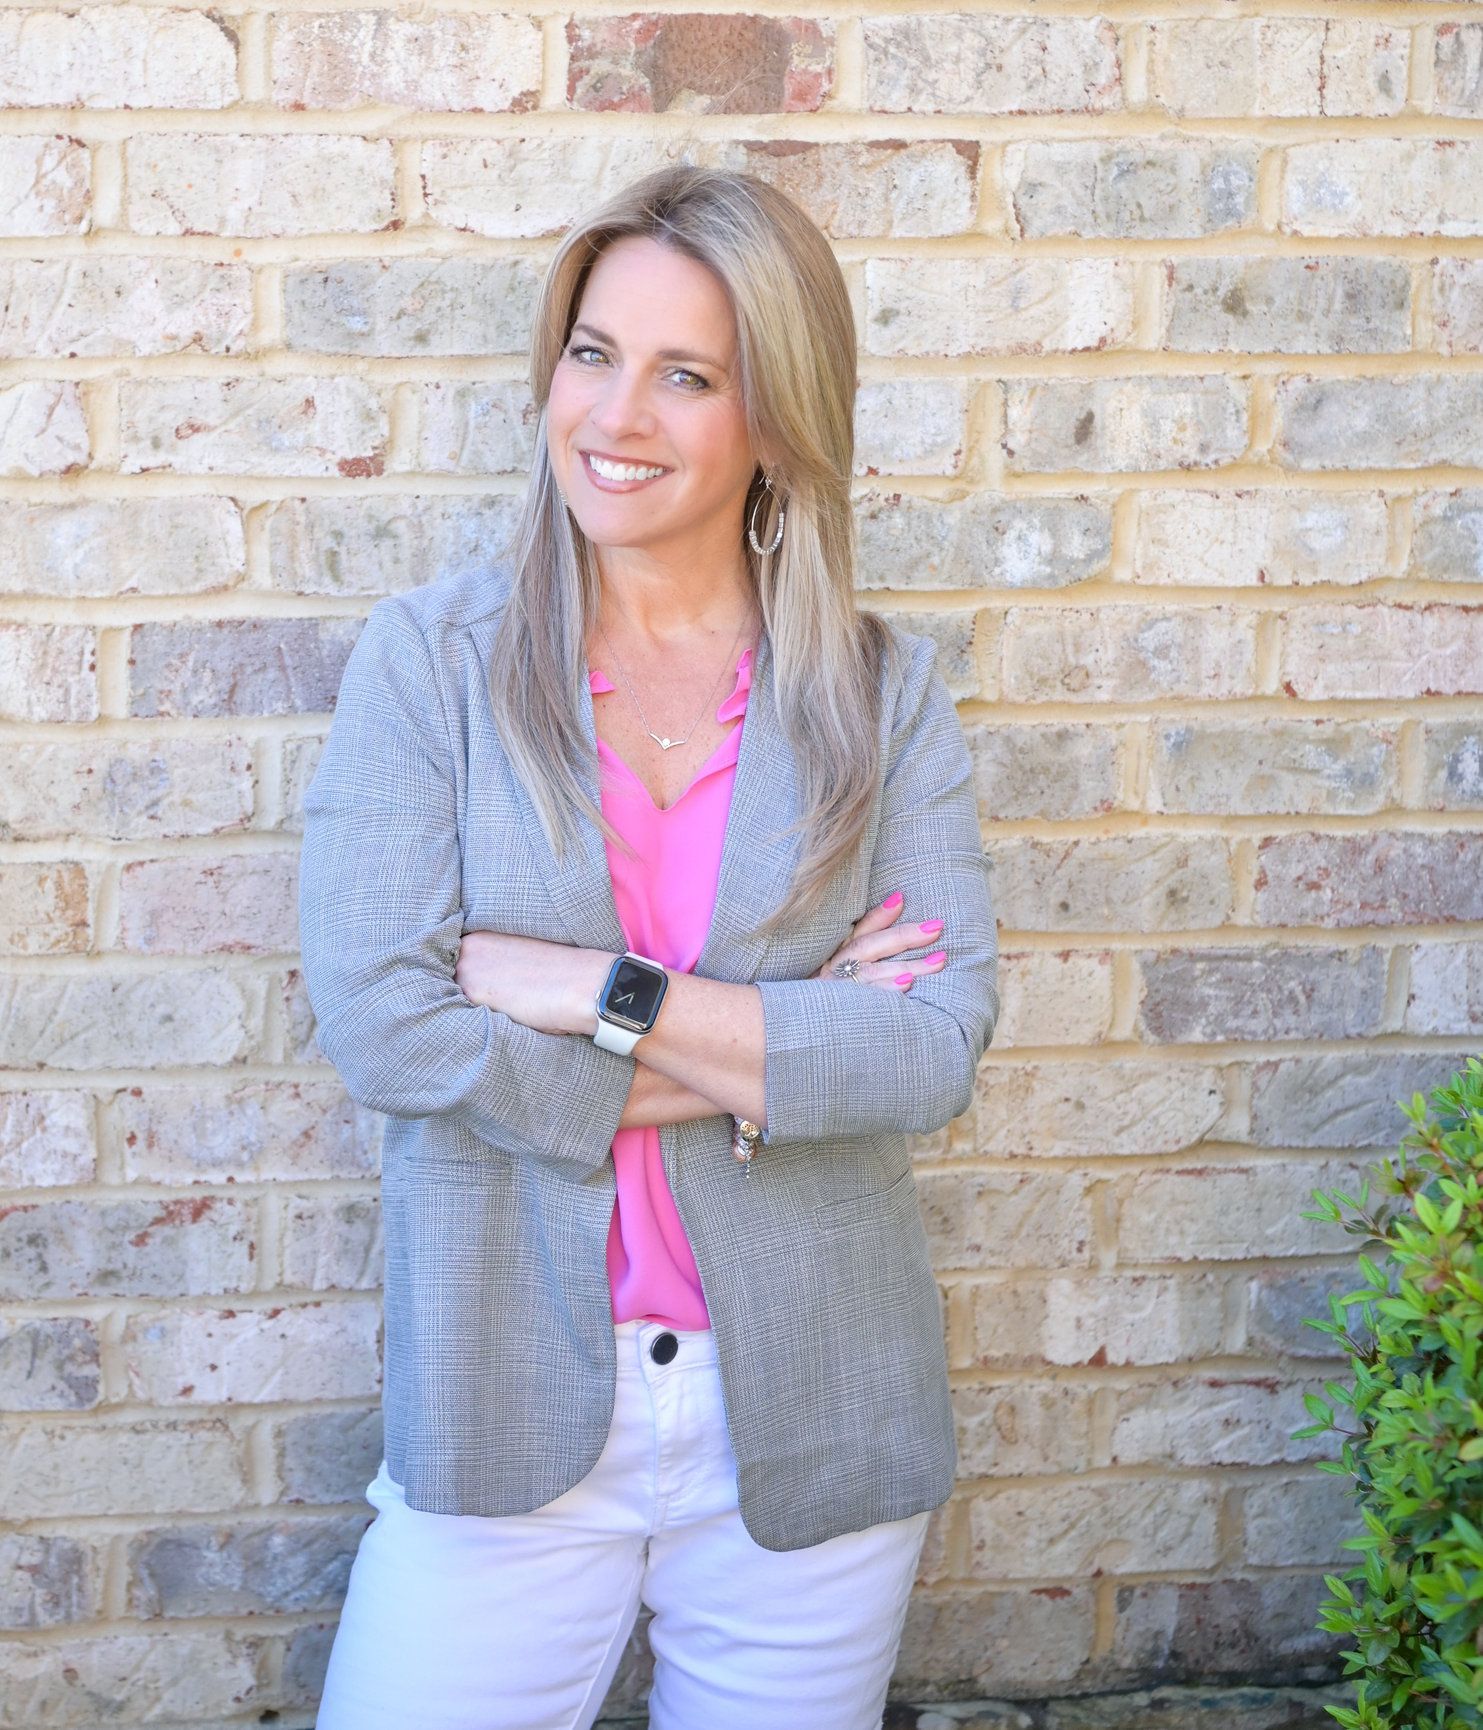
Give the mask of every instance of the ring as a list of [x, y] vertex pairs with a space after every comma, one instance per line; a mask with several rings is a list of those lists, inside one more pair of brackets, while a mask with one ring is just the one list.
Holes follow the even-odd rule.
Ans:
[[832, 972], [834, 976], [853, 980], [857, 979], [860, 963], [859, 959], [853, 957], [833, 965]]

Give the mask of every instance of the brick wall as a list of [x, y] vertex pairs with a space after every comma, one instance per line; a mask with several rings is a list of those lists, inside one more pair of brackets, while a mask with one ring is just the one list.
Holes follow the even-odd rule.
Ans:
[[[862, 345], [857, 483], [865, 603], [935, 636], [974, 754], [1003, 930], [1005, 1011], [973, 1110], [914, 1151], [948, 1314], [963, 1480], [933, 1522], [897, 1678], [905, 1693], [1044, 1694], [1222, 1675], [1295, 1680], [1333, 1662], [1313, 1615], [1349, 1517], [1319, 1441], [1293, 1442], [1304, 1393], [1342, 1370], [1298, 1320], [1351, 1282], [1344, 1238], [1300, 1218], [1314, 1187], [1351, 1184], [1404, 1127], [1394, 1102], [1459, 1067], [1483, 1020], [1483, 4], [1383, 4], [1170, 16], [1133, 2], [1115, 9], [690, 13], [36, 7], [0, 11], [0, 727], [0, 928], [7, 953], [0, 1038], [0, 1727], [309, 1722], [379, 1448], [377, 1133], [319, 1058], [295, 957], [298, 812], [347, 653], [372, 600], [473, 561], [506, 528], [531, 448], [524, 345], [538, 273], [565, 223], [690, 133], [698, 159], [750, 169], [791, 191], [829, 233], [855, 294]], [[642, 1628], [610, 1701], [642, 1700]]]

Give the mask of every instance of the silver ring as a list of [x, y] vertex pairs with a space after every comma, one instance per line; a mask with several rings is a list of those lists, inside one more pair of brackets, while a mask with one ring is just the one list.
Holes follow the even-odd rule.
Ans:
[[861, 964], [858, 958], [853, 957], [835, 964], [832, 969], [833, 976], [857, 981], [859, 969]]

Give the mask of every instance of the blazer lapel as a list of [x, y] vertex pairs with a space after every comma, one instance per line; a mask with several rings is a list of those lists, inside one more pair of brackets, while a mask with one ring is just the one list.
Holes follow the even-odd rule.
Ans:
[[[795, 819], [797, 794], [793, 758], [775, 705], [770, 638], [763, 632], [755, 654], [724, 837], [713, 917], [695, 971], [700, 975], [739, 983], [754, 979], [769, 943], [757, 936], [756, 927], [778, 904], [790, 883], [802, 843], [800, 832], [779, 840], [772, 832]], [[512, 774], [525, 816], [528, 842], [536, 851], [549, 889], [573, 943], [620, 953], [626, 946], [615, 903], [604, 838], [594, 823], [583, 822], [563, 861], [556, 860], [523, 784]], [[587, 751], [581, 780], [594, 804], [600, 801], [599, 761], [591, 693], [584, 683], [579, 699]]]

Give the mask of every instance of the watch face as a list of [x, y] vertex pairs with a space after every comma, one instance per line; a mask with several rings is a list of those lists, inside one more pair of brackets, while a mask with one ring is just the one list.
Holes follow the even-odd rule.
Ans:
[[653, 1025], [667, 981], [666, 976], [623, 956], [617, 962], [602, 1004], [603, 1014], [630, 1027], [648, 1029]]

